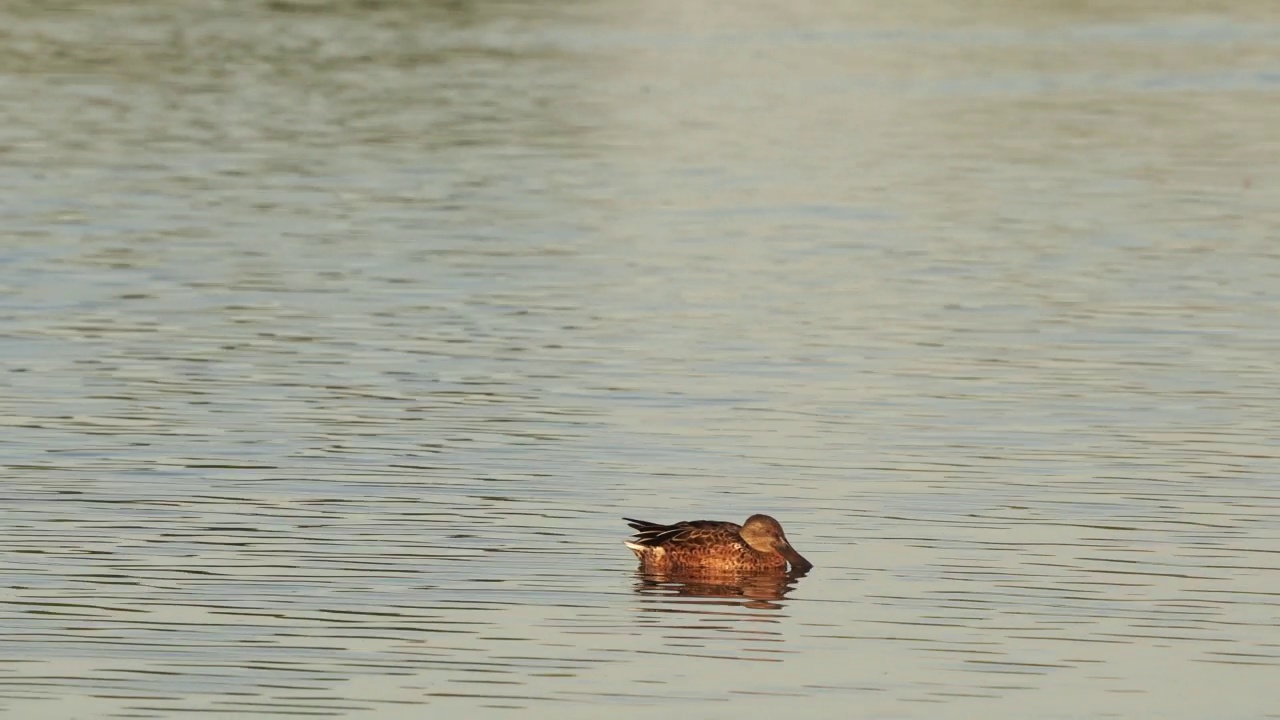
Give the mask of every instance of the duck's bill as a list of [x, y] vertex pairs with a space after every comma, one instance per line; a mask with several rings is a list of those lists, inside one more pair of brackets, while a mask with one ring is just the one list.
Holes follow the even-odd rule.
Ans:
[[792, 570], [801, 571], [806, 571], [813, 568], [813, 564], [806, 559], [788, 544], [784, 544], [779, 550], [783, 557], [790, 563]]

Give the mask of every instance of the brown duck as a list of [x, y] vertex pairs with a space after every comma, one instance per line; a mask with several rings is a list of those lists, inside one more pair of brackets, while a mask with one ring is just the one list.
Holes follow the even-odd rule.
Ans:
[[749, 517], [743, 525], [721, 521], [697, 520], [665, 525], [627, 518], [629, 526], [637, 531], [635, 537], [624, 542], [636, 555], [645, 573], [750, 573], [783, 572], [789, 562], [793, 571], [805, 572], [814, 567], [791, 546], [777, 520], [767, 515], [757, 514]]

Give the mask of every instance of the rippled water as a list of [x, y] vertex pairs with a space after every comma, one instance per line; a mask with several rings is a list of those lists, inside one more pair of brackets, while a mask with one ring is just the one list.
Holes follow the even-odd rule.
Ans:
[[[75, 11], [12, 2], [1, 17], [0, 358], [3, 362], [0, 710], [7, 717], [640, 717], [663, 711], [694, 717], [1275, 717], [1280, 669], [1280, 171], [1280, 13], [1272, 3], [1066, 5], [601, 3], [90, 3]], [[816, 569], [801, 579], [705, 584], [637, 576], [621, 518], [740, 520], [758, 510], [775, 514]]]

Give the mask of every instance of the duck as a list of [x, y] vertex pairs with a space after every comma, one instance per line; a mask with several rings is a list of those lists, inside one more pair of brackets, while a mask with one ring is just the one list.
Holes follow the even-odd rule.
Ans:
[[814, 566], [792, 547], [779, 522], [767, 514], [753, 514], [741, 525], [732, 522], [707, 520], [684, 521], [666, 525], [630, 518], [623, 518], [636, 532], [634, 537], [623, 541], [639, 560], [641, 570], [646, 573], [783, 573], [790, 566], [791, 572], [806, 572]]

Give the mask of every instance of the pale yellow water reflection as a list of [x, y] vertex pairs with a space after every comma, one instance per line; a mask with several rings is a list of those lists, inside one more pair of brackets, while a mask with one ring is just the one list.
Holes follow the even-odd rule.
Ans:
[[[1271, 2], [976, 3], [351, 3], [342, 2], [86, 3], [75, 13], [28, 1], [2, 9], [0, 175], [0, 378], [0, 551], [0, 715], [16, 717], [514, 717], [880, 718], [1277, 717], [1274, 687], [1280, 668], [1280, 249], [1280, 131], [1273, 119], [1280, 82], [1280, 10]], [[815, 569], [803, 577], [724, 584], [637, 575], [620, 518], [743, 518], [758, 511], [777, 516]]]

